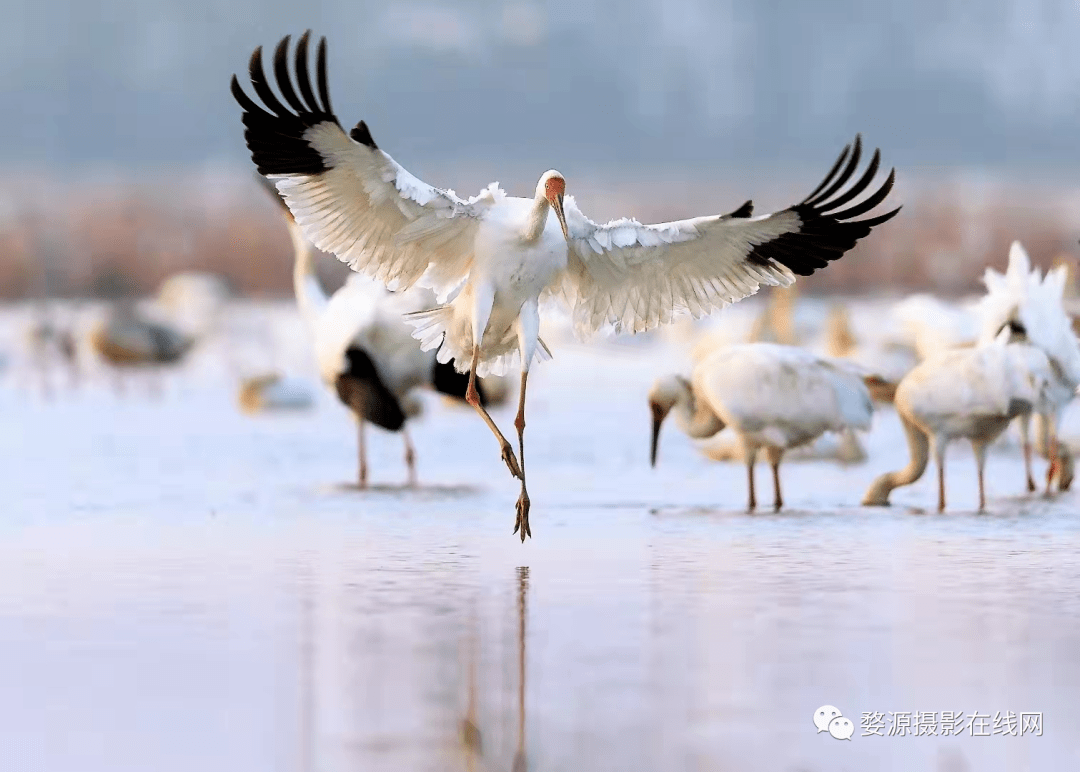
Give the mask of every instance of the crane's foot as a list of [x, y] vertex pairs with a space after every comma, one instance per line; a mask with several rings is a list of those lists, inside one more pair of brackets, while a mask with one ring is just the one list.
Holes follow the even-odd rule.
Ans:
[[529, 523], [529, 514], [531, 503], [526, 491], [523, 489], [516, 504], [517, 516], [514, 528], [512, 533], [520, 533], [521, 541], [524, 542], [526, 536], [531, 537], [531, 531]]
[[520, 480], [524, 479], [522, 471], [512, 447], [509, 442], [504, 440], [502, 444], [502, 459], [507, 466], [512, 476]]

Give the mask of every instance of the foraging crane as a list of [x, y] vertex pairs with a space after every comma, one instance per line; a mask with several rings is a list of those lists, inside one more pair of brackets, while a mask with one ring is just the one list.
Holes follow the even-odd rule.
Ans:
[[369, 481], [364, 427], [368, 422], [402, 436], [410, 486], [416, 484], [415, 451], [406, 428], [406, 420], [418, 415], [422, 406], [411, 392], [416, 387], [429, 386], [446, 395], [464, 399], [469, 377], [458, 373], [452, 363], [437, 362], [434, 352], [423, 352], [403, 319], [403, 314], [431, 305], [431, 296], [421, 289], [392, 293], [373, 280], [355, 274], [328, 298], [315, 271], [313, 250], [275, 188], [266, 182], [269, 193], [282, 206], [294, 248], [294, 290], [300, 312], [313, 336], [320, 377], [356, 418], [358, 447], [358, 487], [365, 489]]
[[197, 340], [164, 323], [151, 319], [139, 311], [130, 303], [123, 303], [108, 312], [89, 332], [89, 341], [92, 348], [104, 361], [115, 368], [156, 367], [178, 363], [185, 357]]
[[[261, 46], [254, 51], [249, 64], [250, 82], [263, 107], [251, 99], [233, 76], [231, 90], [243, 110], [246, 142], [259, 172], [274, 181], [307, 238], [360, 272], [401, 289], [419, 283], [435, 290], [441, 304], [411, 317], [425, 349], [439, 348], [439, 361], [456, 360], [458, 372], [470, 372], [466, 398], [494, 433], [509, 471], [521, 481], [514, 532], [528, 537], [530, 502], [525, 480], [524, 443], [526, 384], [531, 363], [551, 356], [538, 334], [540, 297], [559, 294], [569, 306], [580, 336], [604, 328], [640, 332], [670, 321], [677, 312], [687, 311], [696, 318], [756, 292], [761, 285], [786, 286], [839, 258], [875, 227], [895, 216], [897, 209], [864, 220], [853, 220], [880, 205], [892, 189], [894, 173], [862, 202], [850, 203], [866, 192], [878, 170], [881, 155], [876, 151], [866, 171], [849, 186], [861, 159], [861, 140], [845, 148], [824, 181], [802, 202], [776, 213], [753, 218], [751, 201], [730, 213], [652, 225], [625, 218], [602, 225], [587, 218], [568, 195], [565, 177], [554, 169], [542, 174], [531, 199], [508, 196], [495, 183], [468, 200], [418, 180], [378, 146], [364, 121], [346, 133], [329, 104], [325, 38], [318, 43], [315, 89], [308, 69], [309, 32], [296, 45], [294, 66], [290, 69], [288, 36], [275, 49], [273, 74], [284, 103], [275, 94], [263, 70]], [[502, 373], [517, 359], [521, 376], [516, 422], [520, 459], [479, 400], [474, 379], [489, 372]]]
[[993, 342], [972, 348], [950, 349], [932, 356], [912, 369], [900, 382], [895, 395], [895, 406], [904, 428], [910, 452], [910, 462], [904, 469], [880, 475], [869, 487], [862, 501], [864, 506], [887, 506], [892, 489], [912, 484], [922, 477], [932, 450], [938, 470], [938, 512], [945, 510], [945, 449], [952, 440], [964, 437], [971, 442], [977, 461], [980, 512], [985, 510], [984, 470], [987, 447], [1000, 436], [1014, 418], [1027, 413], [1043, 400], [1053, 378], [1050, 362], [1041, 350], [1025, 342], [1023, 328], [1015, 323], [1005, 327]]
[[773, 472], [775, 512], [783, 506], [779, 473], [780, 462], [786, 450], [810, 443], [826, 432], [870, 428], [873, 406], [862, 374], [800, 348], [776, 344], [754, 343], [721, 348], [696, 364], [690, 379], [672, 375], [658, 380], [649, 393], [652, 427], [650, 461], [655, 467], [661, 423], [673, 410], [680, 428], [692, 438], [708, 438], [730, 425], [742, 442], [748, 477], [748, 512], [756, 508], [754, 467], [759, 451], [764, 450]]
[[1044, 401], [1035, 405], [1033, 411], [1022, 414], [1019, 419], [1024, 455], [1027, 490], [1032, 493], [1036, 488], [1031, 468], [1030, 422], [1033, 414], [1037, 421], [1038, 451], [1050, 461], [1046, 479], [1046, 493], [1050, 494], [1054, 478], [1058, 479], [1059, 490], [1068, 490], [1073, 478], [1073, 462], [1071, 451], [1057, 439], [1061, 413], [1073, 398], [1080, 383], [1080, 345], [1064, 306], [1064, 297], [1068, 268], [1063, 265], [1052, 270], [1043, 277], [1038, 268], [1032, 268], [1029, 257], [1018, 240], [1011, 245], [1008, 266], [1004, 275], [988, 267], [983, 277], [988, 290], [978, 307], [981, 326], [980, 341], [984, 343], [994, 339], [1006, 325], [1015, 330], [1022, 329], [1025, 340], [1042, 351], [1050, 362], [1053, 375]]

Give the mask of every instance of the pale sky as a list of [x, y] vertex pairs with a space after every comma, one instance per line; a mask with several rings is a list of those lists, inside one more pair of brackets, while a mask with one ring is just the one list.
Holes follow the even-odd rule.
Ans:
[[977, 3], [933, 0], [754, 2], [727, 0], [574, 0], [438, 3], [409, 1], [324, 0], [313, 10], [291, 0], [152, 0], [88, 3], [83, 0], [10, 0], [4, 3], [5, 46], [0, 51], [6, 119], [0, 123], [0, 160], [8, 166], [139, 169], [174, 163], [245, 163], [238, 109], [227, 92], [230, 74], [243, 71], [252, 48], [310, 28], [329, 37], [331, 93], [340, 118], [348, 127], [364, 117], [380, 145], [407, 164], [510, 160], [563, 168], [630, 166], [679, 170], [826, 163], [856, 131], [887, 151], [887, 162], [910, 167], [1005, 168], [1070, 176], [1080, 168], [1080, 4], [1073, 0], [983, 0]]

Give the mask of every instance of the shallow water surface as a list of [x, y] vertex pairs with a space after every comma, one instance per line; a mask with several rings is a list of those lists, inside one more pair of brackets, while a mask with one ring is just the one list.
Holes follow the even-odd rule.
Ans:
[[[233, 411], [230, 393], [210, 382], [172, 382], [163, 401], [118, 400], [99, 388], [48, 405], [16, 391], [5, 392], [4, 487], [13, 506], [0, 521], [0, 741], [6, 769], [48, 772], [336, 770], [1042, 770], [1080, 766], [1080, 531], [1074, 496], [1020, 498], [1019, 455], [1014, 447], [999, 448], [990, 459], [991, 513], [976, 515], [971, 453], [959, 449], [950, 456], [950, 513], [930, 513], [935, 483], [929, 478], [898, 494], [889, 510], [855, 506], [869, 480], [906, 458], [895, 416], [883, 412], [866, 442], [871, 460], [852, 468], [811, 461], [785, 467], [785, 512], [746, 515], [743, 468], [706, 462], [668, 426], [657, 471], [647, 466], [648, 418], [643, 395], [661, 366], [624, 353], [569, 349], [535, 375], [528, 433], [534, 538], [522, 546], [511, 533], [515, 492], [489, 435], [473, 414], [432, 401], [414, 433], [425, 488], [403, 490], [400, 442], [388, 434], [371, 437], [373, 491], [351, 490], [353, 434], [342, 412], [327, 400], [314, 415], [248, 418]], [[861, 714], [876, 711], [1042, 712], [1043, 736], [862, 737]], [[850, 743], [816, 731], [812, 713], [825, 704], [836, 706], [857, 725]], [[771, 500], [763, 468], [759, 496]], [[509, 407], [495, 415], [509, 429]]]

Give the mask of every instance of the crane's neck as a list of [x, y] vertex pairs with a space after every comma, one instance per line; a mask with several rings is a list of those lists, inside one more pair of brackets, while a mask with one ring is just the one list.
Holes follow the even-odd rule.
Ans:
[[550, 205], [548, 199], [542, 194], [537, 194], [533, 204], [529, 211], [522, 237], [525, 242], [532, 243], [539, 239], [546, 227]]
[[711, 437], [721, 431], [725, 425], [719, 417], [704, 401], [697, 398], [691, 386], [687, 384], [685, 389], [681, 394], [673, 409], [676, 421], [682, 430], [691, 438], [700, 439]]
[[929, 438], [914, 422], [908, 413], [906, 405], [902, 401], [897, 404], [897, 412], [904, 428], [910, 453], [909, 462], [903, 469], [886, 473], [875, 479], [865, 494], [861, 504], [865, 506], [886, 506], [889, 502], [889, 495], [895, 488], [910, 485], [920, 479], [926, 469], [929, 458]]
[[313, 323], [327, 304], [327, 296], [315, 272], [314, 261], [314, 250], [311, 244], [304, 236], [298, 224], [289, 220], [289, 231], [294, 249], [294, 258], [293, 279], [294, 291], [300, 313], [309, 323]]

